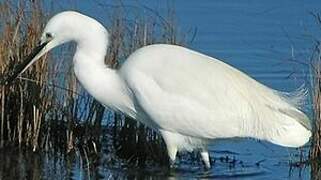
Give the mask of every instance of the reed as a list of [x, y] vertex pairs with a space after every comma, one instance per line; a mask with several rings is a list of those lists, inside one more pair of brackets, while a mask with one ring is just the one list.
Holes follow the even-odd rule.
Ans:
[[[107, 148], [109, 152], [129, 163], [142, 166], [153, 161], [163, 163], [168, 163], [165, 146], [161, 138], [157, 133], [141, 124], [120, 114], [107, 110], [80, 87], [71, 68], [71, 58], [74, 45], [62, 47], [57, 53], [47, 55], [27, 70], [20, 79], [9, 86], [0, 86], [0, 148], [11, 146], [30, 149], [34, 151], [71, 152], [80, 153], [87, 161], [102, 152], [105, 137], [104, 133], [108, 132], [111, 143], [106, 143], [111, 146]], [[140, 13], [137, 9], [146, 9], [146, 7], [126, 7], [119, 1], [115, 1], [115, 5], [107, 8], [106, 13], [110, 17], [106, 20], [109, 27], [111, 45], [106, 56], [106, 63], [111, 67], [116, 68], [134, 51], [140, 47], [155, 43], [185, 44], [185, 36], [178, 36], [179, 32], [175, 23], [175, 13], [174, 9], [169, 8], [167, 15], [163, 18], [155, 11], [148, 9], [148, 15]], [[19, 63], [25, 55], [29, 53], [41, 35], [42, 29], [50, 16], [50, 12], [45, 12], [41, 1], [24, 1], [20, 0], [14, 4], [9, 0], [0, 1], [0, 72], [2, 77], [11, 72], [15, 64]], [[131, 14], [129, 18], [128, 12], [134, 12], [135, 15]]]
[[313, 57], [313, 86], [313, 95], [312, 101], [313, 99], [314, 121], [314, 132], [312, 138], [312, 146], [310, 155], [312, 159], [313, 158], [321, 157], [321, 138], [320, 140], [321, 134], [321, 42], [318, 42], [316, 46], [315, 47], [315, 51]]
[[[11, 86], [2, 86], [0, 91], [1, 103], [1, 135], [0, 146], [2, 147], [8, 144], [18, 144], [20, 148], [23, 144], [31, 147], [35, 151], [39, 146], [38, 142], [40, 137], [41, 123], [44, 119], [52, 98], [47, 88], [43, 88], [47, 75], [47, 63], [44, 61], [40, 61], [34, 66], [27, 70], [26, 75], [36, 81], [36, 83], [31, 83], [23, 81], [17, 81]], [[41, 24], [43, 24], [42, 12], [40, 4], [33, 4], [32, 11], [28, 14], [23, 10], [27, 8], [25, 3], [19, 1], [17, 9], [11, 6], [10, 1], [5, 1], [0, 4], [1, 14], [1, 35], [0, 52], [1, 73], [4, 75], [9, 73], [13, 66], [23, 58], [23, 55], [30, 51], [37, 42], [39, 33], [41, 32]]]
[[[314, 122], [313, 127], [313, 133], [311, 141], [310, 155], [311, 165], [311, 179], [321, 179], [320, 177], [321, 171], [320, 165], [321, 161], [320, 162], [321, 154], [321, 40], [316, 38], [314, 48], [311, 58], [312, 60], [311, 66], [312, 86], [312, 93], [313, 115]], [[321, 14], [319, 13], [313, 14], [315, 13], [311, 14], [315, 17], [317, 23], [321, 28]]]

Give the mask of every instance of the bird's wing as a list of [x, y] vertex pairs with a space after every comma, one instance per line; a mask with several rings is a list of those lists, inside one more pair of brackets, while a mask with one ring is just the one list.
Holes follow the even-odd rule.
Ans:
[[[161, 128], [169, 131], [178, 132], [187, 135], [208, 138], [233, 137], [245, 135], [250, 126], [260, 126], [265, 119], [259, 118], [263, 115], [270, 114], [273, 110], [266, 105], [279, 107], [276, 109], [293, 108], [286, 103], [272, 90], [257, 82], [240, 71], [220, 61], [215, 59], [178, 46], [162, 45], [154, 45], [139, 50], [129, 57], [121, 71], [123, 74], [136, 99], [138, 104], [153, 121]], [[263, 122], [272, 127], [274, 120]]]

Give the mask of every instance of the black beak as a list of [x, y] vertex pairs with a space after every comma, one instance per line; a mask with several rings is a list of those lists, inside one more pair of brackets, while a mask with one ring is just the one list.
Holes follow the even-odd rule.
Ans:
[[45, 42], [34, 48], [30, 54], [26, 57], [24, 59], [22, 62], [14, 66], [12, 73], [9, 73], [7, 77], [2, 80], [1, 84], [3, 85], [7, 85], [9, 84], [21, 74], [27, 67], [33, 63], [33, 60], [36, 55], [49, 43], [47, 42]]

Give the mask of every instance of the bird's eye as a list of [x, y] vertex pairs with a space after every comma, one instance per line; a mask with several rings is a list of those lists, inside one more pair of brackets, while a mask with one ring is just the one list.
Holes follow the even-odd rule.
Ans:
[[52, 37], [53, 37], [51, 33], [46, 33], [46, 38], [48, 39], [52, 39]]

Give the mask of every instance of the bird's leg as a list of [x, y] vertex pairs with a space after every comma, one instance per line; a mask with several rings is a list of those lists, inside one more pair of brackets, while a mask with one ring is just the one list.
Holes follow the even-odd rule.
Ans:
[[167, 148], [167, 150], [170, 162], [170, 167], [171, 169], [175, 167], [174, 166], [178, 149], [177, 142], [177, 137], [175, 133], [173, 133], [166, 131], [160, 131], [161, 133]]
[[208, 151], [204, 149], [202, 149], [200, 153], [201, 155], [201, 157], [205, 165], [206, 169], [210, 169], [211, 167], [210, 159]]
[[175, 168], [175, 163], [177, 151], [177, 147], [173, 147], [173, 146], [171, 147], [167, 146], [168, 154], [170, 162], [170, 167], [171, 169]]

